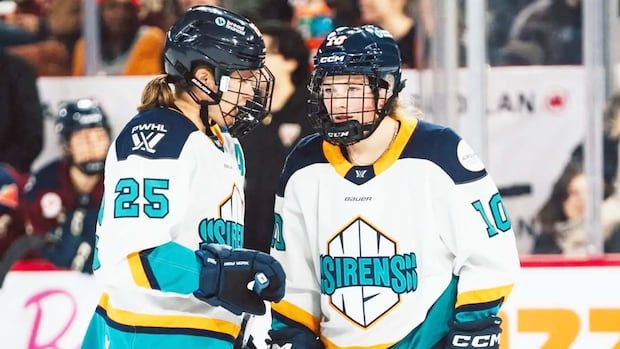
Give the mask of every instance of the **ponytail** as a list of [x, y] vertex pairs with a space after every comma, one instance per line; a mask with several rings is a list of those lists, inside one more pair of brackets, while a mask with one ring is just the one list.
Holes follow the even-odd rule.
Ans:
[[140, 113], [149, 109], [163, 107], [169, 107], [173, 106], [175, 97], [173, 92], [166, 79], [166, 74], [160, 75], [148, 82], [142, 93], [141, 104], [137, 109]]

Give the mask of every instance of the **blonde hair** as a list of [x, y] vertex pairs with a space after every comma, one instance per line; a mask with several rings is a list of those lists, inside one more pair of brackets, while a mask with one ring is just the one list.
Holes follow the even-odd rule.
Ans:
[[137, 109], [140, 112], [153, 108], [168, 107], [174, 106], [175, 95], [169, 84], [166, 80], [166, 75], [164, 74], [156, 77], [147, 83], [142, 93], [141, 104]]
[[414, 106], [412, 106], [404, 102], [398, 96], [393, 102], [393, 106], [390, 112], [387, 116], [394, 118], [398, 116], [404, 116], [418, 118], [418, 119], [423, 117], [423, 114], [421, 110]]

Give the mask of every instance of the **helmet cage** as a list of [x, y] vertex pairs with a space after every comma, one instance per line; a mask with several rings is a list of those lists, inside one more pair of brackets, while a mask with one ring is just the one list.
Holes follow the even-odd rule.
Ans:
[[[381, 76], [376, 69], [371, 69], [372, 73], [368, 73], [369, 69], [354, 69], [344, 66], [338, 69], [325, 69], [317, 68], [313, 74], [309, 85], [310, 95], [308, 116], [313, 127], [328, 142], [336, 145], [345, 146], [356, 143], [370, 136], [376, 129], [383, 118], [391, 112], [398, 89], [393, 89], [390, 96], [390, 84], [387, 80], [395, 81], [396, 79], [388, 74]], [[334, 87], [340, 85], [346, 86], [346, 95], [335, 96], [331, 93], [325, 93], [325, 85]], [[350, 86], [358, 86], [364, 92], [360, 95], [352, 96]], [[350, 103], [361, 99], [361, 109], [353, 111], [350, 108]], [[334, 105], [339, 99], [346, 103], [344, 110], [334, 110]], [[347, 119], [357, 114], [362, 116], [361, 123], [357, 120], [349, 120], [336, 122], [337, 119]], [[347, 76], [346, 80], [336, 82], [332, 79], [336, 76]], [[352, 81], [352, 77], [365, 76], [364, 82]], [[364, 114], [372, 113], [372, 119], [364, 120]], [[367, 86], [372, 91], [372, 96], [367, 96]], [[330, 111], [326, 105], [325, 100], [329, 100]], [[383, 94], [381, 90], [386, 90]]]
[[[209, 54], [189, 44], [193, 40], [187, 40], [198, 27], [196, 22], [188, 25], [175, 35], [174, 41], [183, 42], [182, 44], [177, 44], [177, 50], [181, 51], [191, 61], [189, 69], [179, 60], [173, 61], [165, 54], [166, 63], [177, 71], [172, 74], [168, 73], [169, 81], [177, 84], [182, 90], [186, 91], [195, 102], [205, 108], [210, 105], [218, 105], [224, 120], [234, 114], [234, 122], [226, 125], [230, 134], [234, 137], [243, 137], [259, 124], [270, 112], [275, 78], [269, 69], [263, 64], [263, 60], [255, 61], [256, 57], [242, 52], [236, 52], [237, 63], [221, 64], [212, 59]], [[217, 83], [217, 88], [213, 90], [195, 77], [194, 72], [199, 66], [206, 66], [210, 68]], [[200, 99], [191, 89], [192, 85], [209, 96], [210, 100]], [[234, 105], [228, 113], [223, 111], [221, 102]], [[223, 98], [223, 93], [228, 91], [237, 97], [232, 100]], [[203, 123], [212, 125], [213, 122], [204, 111]], [[243, 87], [248, 83], [252, 84], [252, 94], [247, 93]], [[241, 96], [249, 97], [242, 106]], [[230, 89], [230, 85], [239, 87], [234, 90]], [[238, 80], [236, 84], [231, 84], [231, 80]]]

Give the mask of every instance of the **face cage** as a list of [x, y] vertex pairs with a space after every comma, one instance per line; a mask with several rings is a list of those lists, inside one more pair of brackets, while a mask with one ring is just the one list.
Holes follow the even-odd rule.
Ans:
[[[90, 176], [102, 174], [104, 171], [105, 166], [106, 154], [100, 159], [79, 162], [75, 162], [75, 161], [72, 155], [69, 155], [68, 160], [71, 165], [75, 166], [83, 173]], [[105, 124], [100, 125], [96, 125], [91, 127], [87, 127], [79, 128], [76, 130], [92, 128], [103, 127], [106, 131], [108, 135], [108, 149], [111, 145], [112, 140], [110, 127]], [[68, 146], [70, 138], [73, 132], [63, 135], [63, 142]]]
[[[328, 74], [324, 71], [316, 70], [312, 77], [309, 88], [311, 93], [309, 118], [314, 129], [329, 143], [341, 146], [347, 146], [358, 142], [370, 136], [376, 129], [385, 115], [389, 101], [386, 93], [384, 97], [379, 97], [379, 90], [390, 88], [387, 82], [376, 75], [352, 74]], [[328, 96], [331, 111], [326, 107], [324, 91], [325, 80], [335, 76], [347, 76], [346, 81], [328, 84], [333, 87], [340, 86], [346, 86], [346, 96]], [[361, 111], [349, 112], [350, 102], [361, 99]], [[334, 111], [335, 101], [346, 100], [346, 106], [343, 112]], [[350, 86], [359, 86], [363, 91], [361, 96], [351, 96]], [[334, 121], [338, 118], [348, 118], [361, 113], [361, 124], [358, 120]], [[364, 83], [351, 82], [352, 76], [365, 76]], [[366, 86], [372, 91], [372, 103], [367, 103]], [[372, 119], [364, 120], [364, 113], [372, 113]], [[383, 102], [383, 107], [378, 109], [379, 101]]]
[[[203, 104], [212, 105], [216, 104], [220, 107], [220, 112], [225, 121], [229, 133], [234, 137], [239, 138], [245, 136], [265, 118], [270, 111], [275, 78], [267, 67], [263, 66], [262, 68], [254, 70], [235, 70], [221, 76], [219, 81], [218, 92], [211, 91], [209, 88], [194, 78], [191, 82], [210, 96], [218, 96], [214, 102]], [[226, 112], [223, 111], [221, 101], [235, 106], [230, 111]], [[230, 92], [237, 97], [233, 101], [223, 98], [224, 92]], [[231, 89], [231, 80], [238, 80], [238, 89]], [[247, 93], [247, 88], [244, 88], [248, 82], [252, 84], [252, 94]], [[226, 120], [227, 116], [233, 118], [234, 122], [229, 124]], [[249, 97], [242, 106], [241, 96]], [[196, 96], [191, 97], [197, 100]], [[248, 72], [252, 75], [247, 76]], [[201, 104], [205, 101], [200, 101]]]

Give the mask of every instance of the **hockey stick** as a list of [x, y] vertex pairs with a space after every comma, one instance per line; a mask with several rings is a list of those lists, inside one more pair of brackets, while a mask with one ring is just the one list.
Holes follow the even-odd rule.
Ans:
[[251, 314], [245, 313], [244, 313], [241, 325], [240, 326], [240, 331], [238, 336], [235, 341], [234, 345], [234, 349], [247, 349], [245, 341], [244, 343], [245, 331], [246, 333], [248, 323], [252, 316]]
[[32, 250], [38, 249], [45, 244], [45, 239], [42, 237], [34, 235], [23, 235], [15, 240], [6, 251], [4, 256], [0, 262], [0, 289], [2, 286], [5, 278], [14, 263], [23, 257]]
[[[234, 349], [257, 349], [253, 341], [253, 338], [251, 334], [248, 337], [246, 341], [245, 337], [245, 333], [246, 333], [249, 321], [253, 318], [253, 315], [248, 313], [244, 313], [241, 325], [241, 329], [239, 334], [235, 341], [234, 345]], [[254, 281], [248, 284], [248, 288], [259, 294], [265, 289], [269, 286], [269, 281], [267, 277], [262, 273], [257, 273], [254, 278]]]

